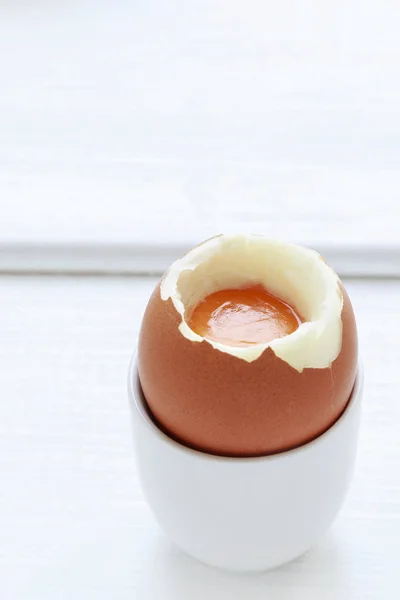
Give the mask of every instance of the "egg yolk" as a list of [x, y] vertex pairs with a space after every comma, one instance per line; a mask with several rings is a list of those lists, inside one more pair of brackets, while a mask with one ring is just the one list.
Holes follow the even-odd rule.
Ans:
[[198, 334], [210, 340], [232, 346], [247, 346], [255, 344], [269, 342], [273, 340], [293, 333], [303, 321], [291, 306], [271, 294], [261, 285], [254, 286], [238, 289], [226, 289], [210, 294], [197, 305], [192, 312], [188, 321], [190, 328]]

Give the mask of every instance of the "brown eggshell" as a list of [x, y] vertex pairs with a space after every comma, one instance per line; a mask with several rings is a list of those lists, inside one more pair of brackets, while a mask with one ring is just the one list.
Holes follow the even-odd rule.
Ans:
[[301, 373], [276, 356], [269, 347], [259, 358], [250, 363], [215, 349], [207, 342], [194, 342], [183, 336], [178, 329], [181, 319], [171, 300], [162, 301], [158, 284], [151, 296], [144, 316], [139, 340], [138, 355], [139, 376], [144, 394], [155, 420], [167, 434], [186, 445], [205, 452], [227, 456], [255, 456], [276, 453], [304, 444], [321, 434], [334, 423], [345, 409], [354, 384], [357, 366], [357, 330], [352, 306], [345, 289], [341, 287], [344, 300], [342, 314], [343, 331], [341, 352], [329, 369], [306, 368]]

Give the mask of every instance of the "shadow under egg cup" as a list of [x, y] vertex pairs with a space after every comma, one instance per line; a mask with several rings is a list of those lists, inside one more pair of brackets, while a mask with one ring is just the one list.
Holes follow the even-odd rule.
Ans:
[[128, 390], [131, 408], [135, 452], [144, 493], [158, 523], [170, 539], [190, 555], [212, 566], [235, 571], [259, 571], [277, 567], [303, 554], [329, 527], [335, 518], [345, 498], [352, 476], [357, 448], [363, 381], [363, 369], [359, 366], [353, 391], [345, 410], [338, 420], [324, 433], [309, 443], [283, 453], [253, 458], [232, 458], [207, 454], [184, 446], [166, 435], [153, 421], [142, 392], [134, 356], [129, 369]]

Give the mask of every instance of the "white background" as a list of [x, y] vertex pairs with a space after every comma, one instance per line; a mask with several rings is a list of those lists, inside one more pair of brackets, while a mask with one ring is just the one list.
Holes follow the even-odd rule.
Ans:
[[[68, 249], [82, 249], [83, 268], [91, 270], [93, 261], [84, 264], [84, 252], [88, 245], [104, 253], [104, 269], [140, 270], [140, 255], [148, 260], [148, 244], [181, 249], [217, 232], [240, 229], [261, 232], [313, 245], [330, 256], [339, 245], [349, 249], [349, 261], [355, 248], [384, 248], [384, 262], [395, 254], [400, 262], [400, 110], [400, 3], [351, 0], [335, 2], [285, 0], [281, 2], [223, 0], [82, 2], [26, 3], [21, 0], [12, 6], [0, 4], [0, 229], [1, 269], [79, 269], [79, 260], [69, 257]], [[152, 262], [153, 270], [163, 270], [162, 250]], [[128, 255], [114, 254], [122, 245]]]
[[[0, 272], [0, 504], [0, 600], [235, 600], [394, 600], [400, 593], [400, 428], [399, 327], [400, 281], [383, 276], [400, 276], [400, 6], [399, 2], [341, 1], [115, 0], [0, 2]], [[151, 277], [94, 277], [88, 273], [159, 273], [187, 247], [218, 231], [253, 230], [316, 246], [344, 276], [357, 313], [366, 378], [365, 401], [356, 474], [346, 504], [330, 533], [306, 556], [275, 572], [252, 577], [234, 576], [209, 569], [182, 555], [162, 537], [143, 499], [133, 462], [125, 384], [128, 361], [134, 348], [144, 306], [156, 280]]]

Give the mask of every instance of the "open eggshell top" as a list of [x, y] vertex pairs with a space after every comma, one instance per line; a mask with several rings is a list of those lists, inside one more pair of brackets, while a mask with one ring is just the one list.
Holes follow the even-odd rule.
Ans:
[[[138, 353], [139, 375], [144, 394], [154, 418], [167, 433], [186, 445], [211, 453], [230, 456], [254, 456], [275, 453], [303, 444], [319, 435], [333, 424], [344, 410], [354, 384], [357, 365], [357, 331], [351, 303], [337, 275], [315, 251], [291, 244], [274, 241], [255, 235], [222, 235], [211, 239], [198, 246], [172, 265], [154, 291], [146, 309], [140, 333]], [[271, 293], [291, 305], [304, 320], [294, 333], [267, 343], [241, 347], [229, 346], [200, 336], [189, 327], [186, 317], [195, 306], [208, 295], [221, 289], [238, 288], [260, 283]]]

